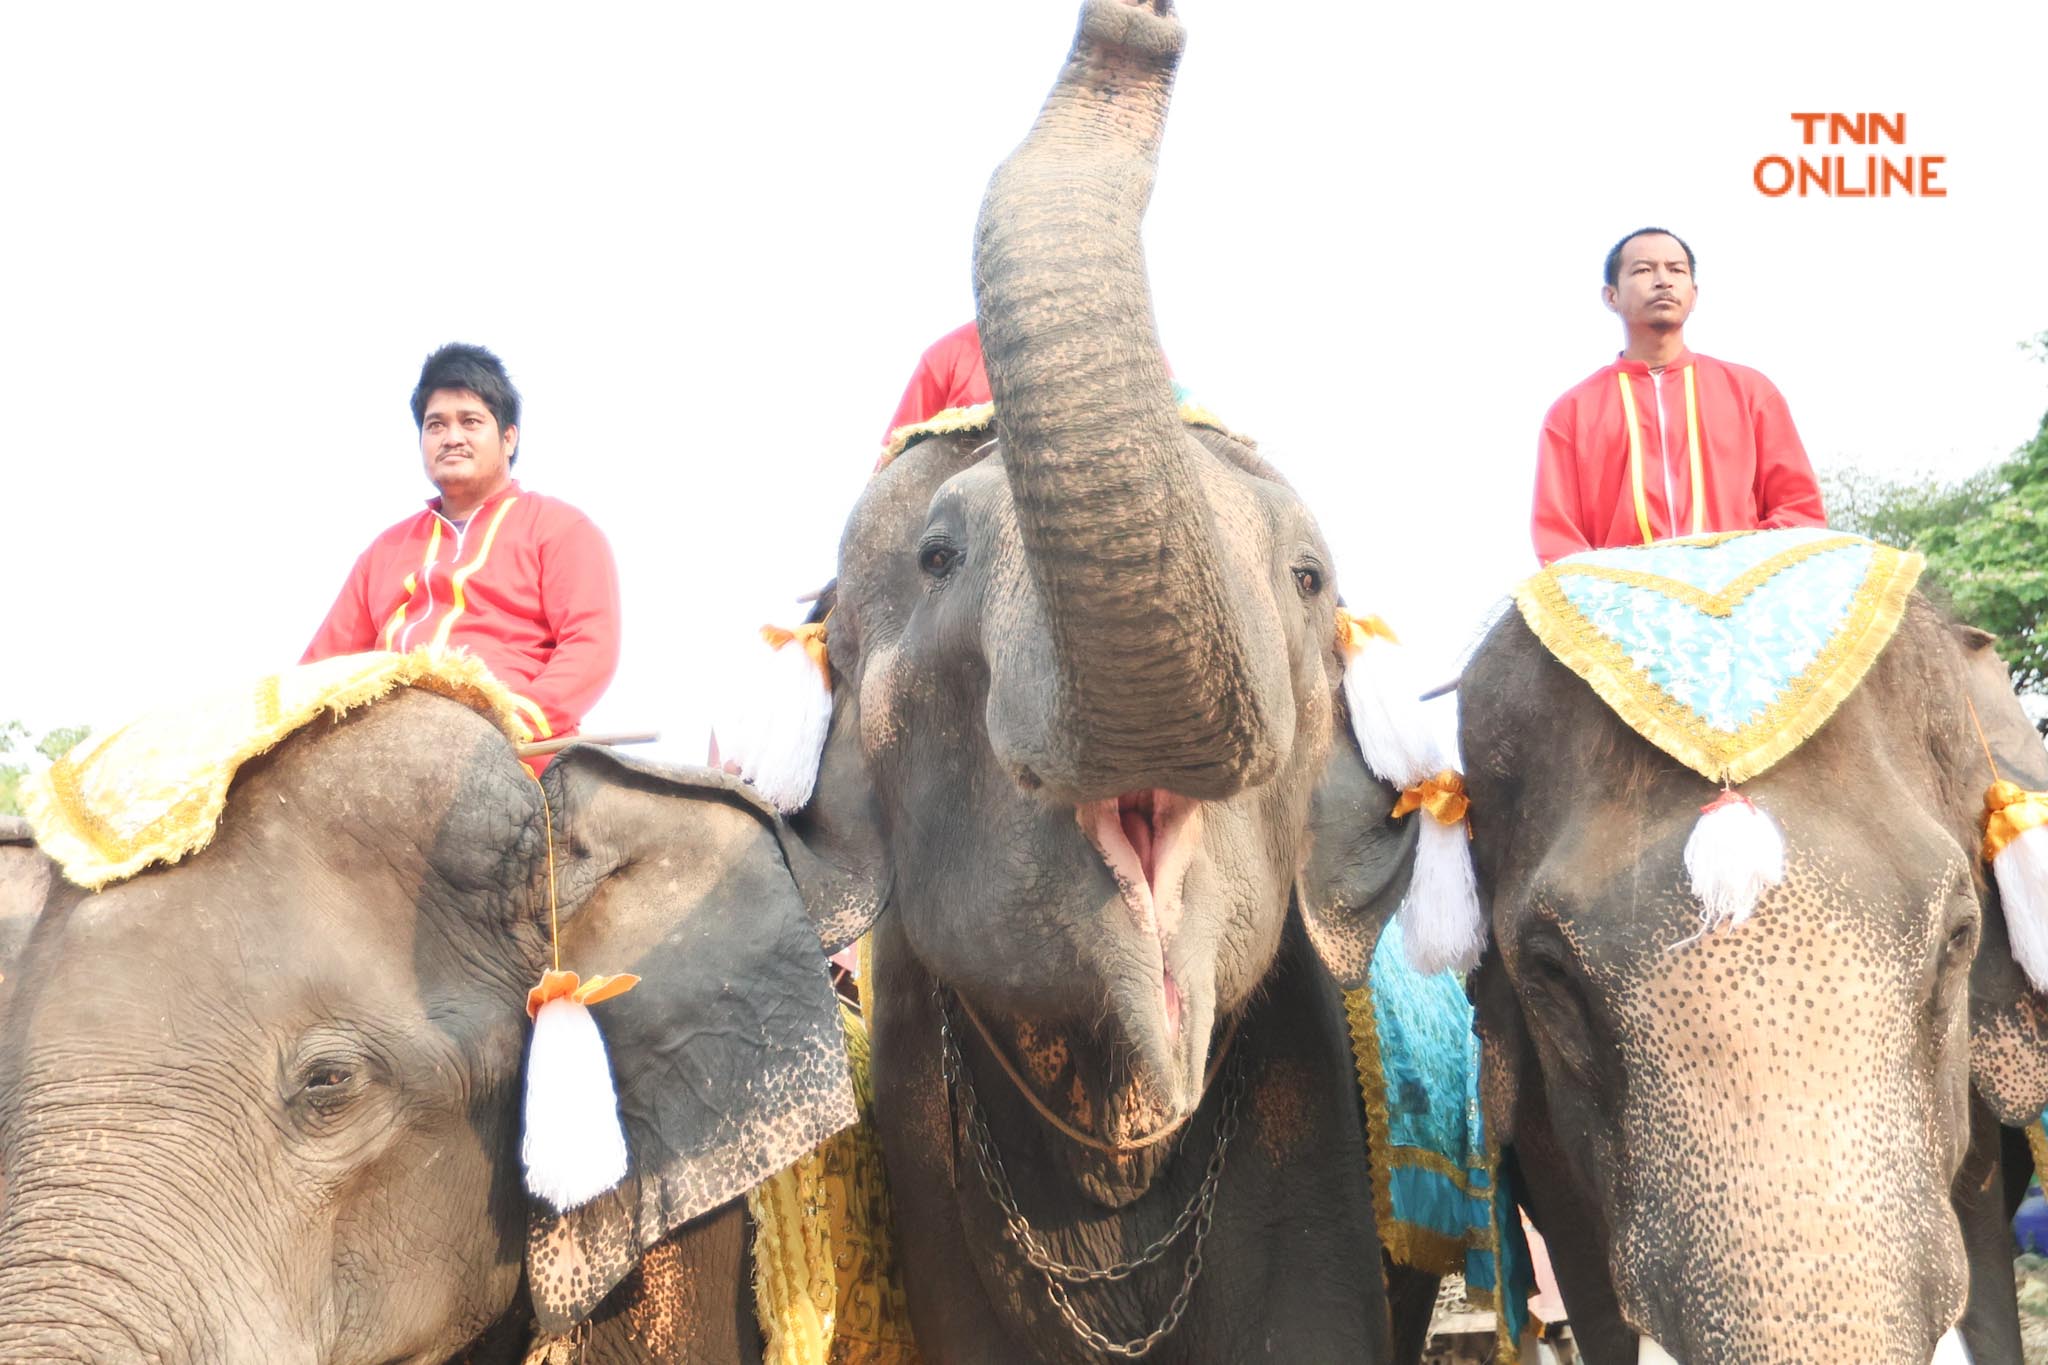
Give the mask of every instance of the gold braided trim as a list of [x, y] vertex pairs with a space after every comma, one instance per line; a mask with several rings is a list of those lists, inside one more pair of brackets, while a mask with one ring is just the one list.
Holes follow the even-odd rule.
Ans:
[[1418, 1168], [1427, 1170], [1451, 1182], [1464, 1194], [1472, 1198], [1491, 1200], [1493, 1190], [1476, 1182], [1471, 1171], [1438, 1152], [1428, 1149], [1401, 1145], [1392, 1148], [1392, 1164], [1396, 1166]]
[[[1393, 1215], [1391, 1185], [1390, 1117], [1385, 1098], [1386, 1090], [1373, 999], [1369, 986], [1342, 992], [1358, 1084], [1367, 1116], [1367, 1161], [1375, 1216], [1382, 1247], [1392, 1255], [1399, 1224]], [[1404, 1264], [1413, 1264], [1402, 1257], [1395, 1257]]]
[[[874, 472], [879, 473], [910, 447], [930, 437], [977, 431], [992, 427], [994, 414], [993, 402], [945, 409], [923, 421], [896, 428], [883, 446]], [[1183, 424], [1215, 430], [1247, 445], [1256, 444], [1250, 438], [1231, 429], [1205, 405], [1186, 400], [1176, 406]]]
[[748, 1194], [748, 1206], [756, 1224], [756, 1314], [766, 1340], [765, 1365], [920, 1365], [893, 1240], [893, 1221], [882, 1154], [872, 1119], [873, 1100], [868, 1033], [858, 1014], [842, 1009], [842, 1027], [860, 1120]]
[[108, 734], [84, 752], [68, 755], [24, 783], [20, 798], [40, 846], [58, 862], [69, 880], [94, 891], [157, 863], [173, 864], [211, 843], [236, 771], [324, 713], [338, 716], [408, 686], [430, 691], [467, 705], [489, 719], [515, 743], [529, 742], [533, 734], [519, 713], [515, 696], [467, 653], [422, 649], [406, 654], [373, 652], [328, 659], [265, 678], [252, 687], [146, 715]]
[[[1843, 623], [1805, 671], [1792, 681], [1769, 707], [1733, 734], [1714, 729], [1666, 693], [1613, 642], [1579, 614], [1562, 592], [1557, 565], [1524, 581], [1514, 593], [1522, 616], [1545, 647], [1583, 680], [1640, 736], [1714, 782], [1743, 783], [1768, 769], [1816, 732], [1858, 686], [1895, 631], [1925, 563], [1920, 556], [1877, 544], [1864, 580]], [[1667, 580], [1657, 579], [1658, 590], [1678, 598]], [[1684, 542], [1703, 543], [1730, 537], [1725, 535]]]
[[2048, 1178], [2048, 1132], [2044, 1132], [2039, 1115], [2025, 1126], [2025, 1130], [2028, 1144], [2037, 1175]]
[[[1859, 537], [1845, 535], [1812, 541], [1794, 546], [1751, 567], [1713, 593], [1681, 580], [1637, 570], [1597, 564], [1564, 562], [1553, 565], [1548, 572], [1561, 576], [1589, 577], [1659, 593], [1712, 617], [1727, 618], [1745, 598], [1776, 574], [1810, 557], [1859, 543]], [[1690, 539], [1671, 544], [1693, 544]]]

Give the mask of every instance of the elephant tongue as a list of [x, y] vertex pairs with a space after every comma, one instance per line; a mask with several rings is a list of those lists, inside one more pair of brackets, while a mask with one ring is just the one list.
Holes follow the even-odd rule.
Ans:
[[1160, 945], [1163, 1003], [1169, 1035], [1178, 1037], [1182, 1004], [1181, 991], [1166, 963], [1167, 951], [1180, 925], [1182, 884], [1200, 837], [1200, 802], [1166, 791], [1153, 788], [1083, 805], [1076, 810], [1079, 824], [1116, 879], [1122, 898], [1142, 930], [1156, 939]]

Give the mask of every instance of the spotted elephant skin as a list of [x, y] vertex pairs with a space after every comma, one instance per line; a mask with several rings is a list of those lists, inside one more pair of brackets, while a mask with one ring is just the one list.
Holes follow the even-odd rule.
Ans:
[[[994, 430], [923, 439], [876, 474], [846, 525], [827, 625], [834, 710], [814, 799], [790, 823], [848, 879], [847, 938], [884, 907], [872, 941], [873, 1077], [911, 1317], [927, 1359], [987, 1362], [1092, 1361], [1102, 1343], [1145, 1343], [1154, 1362], [1388, 1360], [1392, 1349], [1359, 1102], [1338, 987], [1361, 983], [1379, 929], [1406, 889], [1414, 823], [1389, 820], [1396, 794], [1365, 771], [1341, 711], [1334, 561], [1308, 508], [1246, 442], [1181, 424], [1155, 336], [1138, 234], [1184, 33], [1169, 4], [1088, 0], [1069, 56], [1030, 135], [993, 177], [976, 235], [977, 314], [995, 403]], [[1183, 1228], [1129, 1277], [1071, 1287], [1065, 1311], [1020, 1248], [990, 1188], [1004, 1181], [1047, 1258], [1102, 1270]], [[941, 1021], [959, 1049], [949, 1068]]]
[[[853, 1117], [837, 1011], [778, 820], [723, 774], [637, 766], [590, 746], [566, 750], [536, 785], [495, 727], [459, 703], [405, 690], [336, 720], [319, 720], [240, 770], [214, 841], [200, 853], [88, 894], [56, 880], [11, 964], [0, 1034], [0, 1352], [9, 1362], [149, 1362], [153, 1365], [354, 1365], [518, 1358], [530, 1323], [584, 1341], [591, 1360], [747, 1361], [759, 1348], [739, 1305], [747, 1284], [739, 1194]], [[528, 1202], [518, 1158], [525, 993], [549, 962], [550, 867], [565, 966], [642, 974], [638, 990], [596, 1008], [610, 1052], [632, 1167], [617, 1189], [566, 1216]]]
[[[1986, 686], [1986, 637], [1958, 629], [1918, 598], [1860, 688], [1802, 748], [1744, 788], [1784, 829], [1787, 876], [1746, 923], [1701, 937], [1680, 854], [1712, 786], [1636, 737], [1511, 614], [1493, 629], [1462, 680], [1462, 738], [1476, 811], [1474, 846], [1494, 939], [1472, 985], [1484, 1047], [1482, 1092], [1490, 1129], [1512, 1144], [1528, 1203], [1550, 1246], [1581, 1348], [1591, 1362], [1634, 1362], [1640, 1333], [1688, 1365], [1851, 1359], [1923, 1365], [1977, 1293], [1966, 1335], [1979, 1361], [2008, 1360], [2009, 1254], [2001, 1299], [1979, 1247], [1997, 1228], [1981, 1201], [1996, 1183], [1996, 1125], [1982, 1104], [1973, 1129], [1971, 1079], [1984, 1037], [2007, 1031], [2033, 1003], [2019, 990], [1990, 1005], [1981, 978], [2014, 971], [1978, 842], [1987, 753], [1964, 698], [1972, 698], [1994, 752], [2005, 753], [2019, 709], [2005, 684]], [[2030, 729], [2007, 774], [2033, 783], [2042, 763]], [[2038, 1078], [2011, 1056], [1992, 1060], [2019, 1090]]]

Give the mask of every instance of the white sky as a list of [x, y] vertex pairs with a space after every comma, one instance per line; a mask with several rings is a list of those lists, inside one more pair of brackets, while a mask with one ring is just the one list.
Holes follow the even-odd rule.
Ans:
[[[970, 231], [987, 175], [1026, 129], [1068, 46], [1076, 2], [760, 5], [16, 6], [0, 34], [0, 477], [14, 624], [0, 648], [0, 719], [112, 726], [169, 689], [253, 676], [296, 659], [361, 546], [428, 496], [406, 400], [424, 354], [451, 338], [498, 349], [527, 398], [520, 477], [587, 510], [612, 538], [625, 584], [625, 661], [589, 729], [662, 728], [676, 756], [698, 756], [708, 672], [832, 573], [838, 533], [918, 351], [970, 314]], [[1431, 6], [1181, 0], [1190, 36], [1147, 237], [1163, 342], [1180, 378], [1277, 461], [1320, 515], [1349, 601], [1380, 611], [1443, 666], [1530, 559], [1525, 516], [1536, 429], [1547, 403], [1618, 349], [1619, 327], [1597, 300], [1602, 254], [1625, 229], [1658, 222], [1686, 234], [1702, 258], [1694, 348], [1763, 369], [1785, 393], [1815, 461], [1960, 474], [2012, 451], [2048, 409], [2048, 370], [2016, 345], [2048, 327], [2048, 114], [2039, 94], [2048, 6], [1687, 5]], [[1765, 200], [1749, 182], [1759, 156], [1799, 153], [1792, 110], [1905, 112], [1908, 154], [1946, 156], [1944, 200]]]

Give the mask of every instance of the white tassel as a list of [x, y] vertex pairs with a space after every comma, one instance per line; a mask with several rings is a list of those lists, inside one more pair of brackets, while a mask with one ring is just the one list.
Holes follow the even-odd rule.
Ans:
[[1957, 1327], [1951, 1327], [1938, 1341], [1930, 1365], [1973, 1365], [1973, 1359]]
[[1409, 889], [1400, 911], [1401, 928], [1409, 960], [1418, 972], [1428, 974], [1444, 971], [1465, 972], [1476, 966], [1486, 946], [1488, 930], [1480, 905], [1465, 821], [1445, 825], [1423, 810], [1416, 814], [1422, 821]]
[[567, 995], [541, 1005], [535, 1018], [527, 1065], [522, 1152], [528, 1190], [563, 1213], [580, 1206], [617, 1185], [627, 1172], [628, 1156], [608, 1057], [599, 1028], [586, 1005]]
[[754, 667], [742, 669], [731, 703], [732, 718], [716, 728], [721, 759], [737, 763], [739, 774], [777, 809], [790, 814], [807, 804], [814, 789], [833, 708], [828, 669], [824, 666], [825, 642], [823, 626], [806, 626], [795, 632], [763, 628], [767, 652], [754, 658]]
[[1683, 857], [1692, 889], [1702, 906], [1700, 921], [1702, 934], [1724, 925], [1744, 924], [1766, 891], [1783, 882], [1785, 852], [1782, 834], [1775, 821], [1747, 798], [1730, 789], [1706, 806], [1687, 841]]
[[2012, 953], [2037, 991], [2048, 991], [2048, 794], [2025, 791], [2009, 781], [1998, 780], [1987, 793], [1984, 855], [1991, 865], [1996, 880]]
[[1430, 777], [1442, 766], [1420, 695], [1423, 689], [1411, 656], [1378, 617], [1355, 616], [1339, 608], [1338, 643], [1345, 660], [1343, 684], [1353, 732], [1369, 770], [1398, 788], [1410, 787]]

